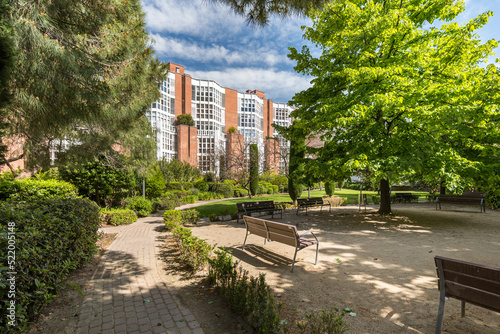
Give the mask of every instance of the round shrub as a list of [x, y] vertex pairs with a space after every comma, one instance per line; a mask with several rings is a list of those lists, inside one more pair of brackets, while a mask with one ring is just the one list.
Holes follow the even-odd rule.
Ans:
[[148, 215], [152, 212], [153, 208], [152, 202], [149, 200], [139, 196], [135, 197], [127, 198], [124, 201], [126, 208], [133, 210], [139, 217], [144, 217]]
[[129, 209], [117, 208], [106, 208], [100, 210], [102, 221], [108, 224], [116, 226], [121, 225], [134, 223], [138, 218], [136, 214], [133, 210]]
[[189, 191], [189, 193], [190, 191], [192, 195], [198, 196], [200, 192], [200, 190], [196, 188], [190, 188]]
[[203, 179], [201, 179], [201, 180], [195, 183], [194, 185], [199, 191], [203, 192], [207, 192], [208, 190], [208, 183]]

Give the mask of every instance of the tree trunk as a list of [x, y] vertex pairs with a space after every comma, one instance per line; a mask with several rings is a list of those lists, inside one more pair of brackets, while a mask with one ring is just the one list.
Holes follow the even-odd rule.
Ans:
[[99, 185], [96, 183], [93, 185], [95, 186], [95, 190], [96, 202], [99, 207], [101, 206], [100, 201]]
[[389, 181], [386, 179], [382, 179], [380, 182], [380, 192], [381, 196], [380, 207], [378, 211], [379, 214], [390, 214], [391, 212], [390, 190]]
[[439, 193], [444, 195], [446, 192], [446, 190], [445, 181], [440, 181], [440, 189]]

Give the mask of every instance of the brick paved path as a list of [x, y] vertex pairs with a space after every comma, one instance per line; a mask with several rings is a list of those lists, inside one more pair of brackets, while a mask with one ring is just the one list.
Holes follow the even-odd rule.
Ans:
[[103, 333], [182, 333], [202, 334], [203, 330], [189, 310], [182, 305], [173, 288], [167, 286], [162, 261], [159, 257], [158, 239], [159, 231], [163, 225], [162, 217], [147, 217], [127, 226], [107, 229], [108, 233], [118, 233], [117, 237], [104, 254], [86, 292], [85, 298], [81, 308], [76, 333], [82, 334]]

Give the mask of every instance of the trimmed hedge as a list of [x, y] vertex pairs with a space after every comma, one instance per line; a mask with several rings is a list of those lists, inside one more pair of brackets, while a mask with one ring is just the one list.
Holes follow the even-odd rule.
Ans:
[[208, 183], [208, 188], [210, 192], [213, 192], [221, 194], [225, 197], [223, 198], [229, 198], [233, 197], [234, 193], [234, 185], [227, 183]]
[[117, 208], [107, 208], [100, 210], [101, 216], [102, 221], [108, 224], [116, 226], [126, 224], [130, 224], [135, 222], [138, 218], [136, 214], [133, 210], [129, 209]]
[[151, 201], [140, 196], [136, 196], [138, 197], [134, 197], [126, 198], [124, 201], [126, 205], [126, 208], [133, 210], [139, 217], [144, 217], [148, 215], [152, 212], [153, 208], [153, 205]]
[[70, 183], [53, 179], [45, 180], [30, 178], [20, 180], [6, 181], [2, 180], [0, 183], [0, 199], [10, 199], [18, 201], [25, 201], [58, 198], [78, 198], [78, 191], [77, 187]]
[[9, 253], [8, 245], [13, 245], [15, 253], [15, 261], [12, 268], [5, 266], [0, 267], [0, 300], [3, 304], [2, 309], [6, 309], [12, 299], [7, 295], [11, 292], [8, 272], [17, 272], [15, 279], [15, 327], [8, 326], [8, 317], [4, 314], [0, 319], [0, 332], [6, 332], [25, 331], [28, 327], [28, 322], [34, 321], [42, 307], [50, 302], [54, 297], [71, 270], [92, 259], [96, 251], [97, 232], [100, 225], [99, 207], [95, 203], [87, 199], [49, 199], [37, 201], [12, 203], [8, 202], [0, 203], [0, 238], [2, 246], [0, 250], [0, 257], [5, 265], [11, 265], [7, 261]]

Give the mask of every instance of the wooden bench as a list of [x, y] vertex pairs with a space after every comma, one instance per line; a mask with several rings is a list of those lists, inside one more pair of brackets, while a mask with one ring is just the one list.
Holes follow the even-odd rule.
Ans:
[[410, 193], [395, 193], [394, 202], [398, 202], [400, 203], [404, 202], [405, 203], [415, 201], [419, 202], [418, 201], [418, 196]]
[[321, 207], [320, 213], [324, 205], [328, 205], [330, 209], [329, 213], [330, 211], [331, 213], [331, 203], [327, 200], [325, 200], [321, 197], [310, 197], [312, 198], [298, 199], [297, 200], [297, 210], [296, 214], [298, 215], [299, 211], [301, 208], [305, 208], [307, 215], [307, 211], [308, 207], [322, 206]]
[[[315, 263], [317, 264], [319, 248], [319, 241], [312, 231], [309, 231], [299, 235], [296, 226], [247, 216], [243, 217], [246, 227], [246, 234], [243, 246], [243, 250], [246, 244], [247, 238], [249, 234], [254, 234], [264, 238], [264, 244], [267, 241], [274, 241], [295, 247], [295, 252], [292, 264], [291, 272], [293, 272], [297, 252], [311, 245], [317, 245]], [[310, 232], [315, 239], [307, 239], [302, 237]]]
[[467, 192], [460, 195], [438, 195], [436, 198], [436, 210], [441, 208], [441, 204], [444, 203], [464, 205], [479, 205], [481, 213], [486, 211], [485, 202], [485, 198], [484, 193], [478, 192]]
[[438, 315], [436, 323], [435, 334], [441, 333], [444, 313], [444, 305], [447, 297], [455, 298], [461, 301], [461, 316], [465, 317], [465, 303], [467, 302], [493, 311], [500, 312], [500, 269], [462, 261], [436, 256], [435, 261], [439, 280], [438, 285], [440, 291]]
[[244, 215], [251, 216], [252, 213], [257, 212], [264, 212], [272, 215], [272, 218], [274, 218], [274, 213], [279, 211], [282, 219], [283, 210], [283, 206], [279, 204], [275, 204], [273, 201], [258, 201], [256, 202], [248, 202], [236, 203], [237, 209], [237, 221], [238, 223], [240, 218]]

